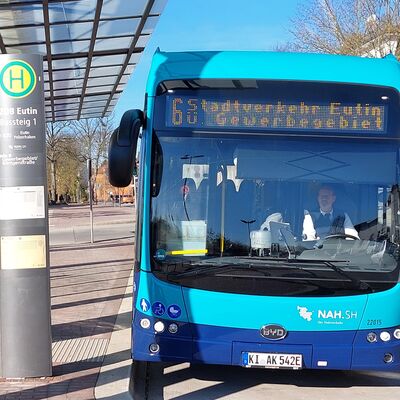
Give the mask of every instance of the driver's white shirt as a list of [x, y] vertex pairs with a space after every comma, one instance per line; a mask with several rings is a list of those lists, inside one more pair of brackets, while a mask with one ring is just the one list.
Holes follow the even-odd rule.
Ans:
[[[311, 215], [309, 211], [305, 209], [304, 211], [303, 230], [303, 240], [316, 240], [321, 239], [317, 235]], [[343, 226], [345, 234], [353, 236], [359, 238], [358, 233], [354, 227], [347, 213], [344, 213], [345, 218]], [[319, 211], [323, 214], [332, 214], [333, 210], [329, 213], [326, 213], [321, 210]]]

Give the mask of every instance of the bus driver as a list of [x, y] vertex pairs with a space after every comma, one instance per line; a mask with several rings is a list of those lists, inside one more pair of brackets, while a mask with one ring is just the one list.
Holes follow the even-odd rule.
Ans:
[[319, 210], [313, 211], [304, 210], [303, 231], [303, 240], [316, 240], [321, 239], [329, 235], [342, 234], [349, 235], [355, 238], [359, 239], [358, 233], [355, 229], [347, 213], [334, 208], [336, 197], [334, 190], [329, 186], [322, 186], [319, 190], [317, 198], [319, 206]]

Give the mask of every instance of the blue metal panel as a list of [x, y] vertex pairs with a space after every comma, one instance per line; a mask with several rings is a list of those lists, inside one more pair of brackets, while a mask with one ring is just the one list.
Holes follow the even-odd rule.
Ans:
[[283, 325], [290, 330], [309, 331], [353, 330], [358, 329], [368, 295], [333, 297], [307, 297], [303, 298], [272, 296], [262, 296], [242, 295], [183, 288], [184, 297], [190, 323], [226, 326], [238, 328], [245, 328], [256, 329], [265, 324], [275, 323]]
[[[360, 325], [359, 329], [371, 329], [371, 326], [381, 328], [394, 326], [400, 324], [400, 284], [397, 284], [395, 287], [389, 290], [370, 295], [368, 297], [365, 312]], [[372, 323], [377, 325], [370, 324]]]
[[232, 329], [224, 327], [191, 324], [194, 338], [199, 341], [209, 340], [213, 339], [220, 342], [236, 342], [259, 343], [264, 343], [273, 344], [277, 346], [286, 345], [312, 344], [325, 345], [337, 345], [341, 344], [348, 345], [352, 345], [355, 337], [355, 331], [346, 331], [338, 332], [334, 331], [322, 332], [301, 332], [289, 330], [287, 335], [284, 339], [277, 341], [268, 340], [261, 336], [260, 331], [261, 325], [256, 329]]
[[212, 364], [237, 365], [241, 365], [232, 362], [232, 342], [228, 341], [222, 341], [217, 339], [209, 338], [210, 339], [194, 340], [193, 343], [193, 354], [192, 361], [194, 362]]
[[[379, 335], [382, 330], [377, 330], [361, 331], [357, 332], [354, 343], [354, 348], [352, 364], [352, 369], [375, 369], [379, 370], [388, 369], [398, 371], [400, 371], [400, 340], [393, 339], [393, 329], [389, 329], [385, 331], [389, 331], [393, 340], [386, 342], [379, 340], [375, 343], [368, 343], [366, 340], [366, 333], [373, 331]], [[385, 364], [383, 358], [386, 353], [391, 353], [394, 357], [393, 363], [389, 364]]]
[[142, 140], [145, 144], [145, 151], [143, 175], [144, 176], [140, 177], [143, 181], [143, 210], [142, 241], [141, 268], [145, 270], [150, 270], [150, 255], [149, 232], [149, 228], [150, 224], [149, 220], [150, 210], [150, 187], [151, 165], [151, 151], [153, 123], [151, 112], [154, 106], [154, 98], [148, 96], [147, 103], [147, 112], [149, 113], [146, 117], [146, 129], [143, 130]]
[[[400, 298], [400, 284], [387, 291], [366, 295], [327, 297], [303, 297], [257, 296], [209, 291], [185, 288], [159, 280], [153, 274], [141, 272], [141, 281], [136, 302], [136, 309], [143, 312], [147, 315], [154, 315], [151, 309], [145, 311], [141, 307], [141, 300], [145, 299], [151, 303], [161, 302], [166, 308], [171, 305], [178, 305], [182, 311], [180, 316], [175, 320], [192, 322], [196, 324], [247, 329], [259, 329], [263, 324], [274, 323], [284, 325], [287, 329], [295, 331], [323, 331], [368, 329], [372, 320], [380, 320], [378, 328], [382, 328], [400, 325], [400, 302], [393, 302], [392, 298]], [[163, 318], [171, 319], [166, 312]], [[390, 303], [391, 307], [386, 306]]]
[[[179, 329], [178, 334], [170, 334], [167, 330], [160, 334], [155, 333], [151, 326], [159, 319], [150, 317], [151, 325], [149, 329], [141, 328], [139, 322], [141, 318], [146, 316], [137, 312], [138, 318], [134, 321], [133, 332], [133, 358], [138, 360], [151, 361], [160, 361], [193, 362], [232, 365], [243, 365], [243, 352], [303, 354], [303, 368], [322, 369], [371, 369], [393, 371], [400, 371], [400, 340], [394, 339], [393, 334], [394, 328], [388, 329], [392, 338], [388, 343], [379, 339], [380, 331], [375, 331], [378, 335], [378, 341], [374, 343], [367, 342], [366, 338], [369, 330], [360, 331], [304, 332], [289, 331], [287, 336], [279, 341], [272, 341], [261, 337], [259, 329], [240, 329], [184, 323], [178, 323]], [[160, 345], [160, 352], [156, 354], [150, 354], [149, 347], [153, 342]], [[394, 362], [387, 364], [382, 360], [386, 352], [394, 355]], [[168, 325], [169, 321], [162, 320]]]
[[[179, 285], [174, 285], [161, 281], [154, 277], [154, 275], [150, 273], [141, 271], [141, 275], [136, 302], [136, 309], [144, 314], [148, 316], [162, 317], [167, 319], [179, 321], [188, 321], [186, 310], [182, 294], [182, 289]], [[173, 305], [178, 306], [181, 310], [181, 314], [176, 318], [171, 318], [168, 314], [168, 308]], [[152, 306], [156, 303], [161, 303], [165, 308], [165, 312], [162, 314], [155, 314]], [[142, 306], [142, 301], [150, 303], [150, 307], [146, 309]]]
[[[173, 337], [168, 337], [159, 335], [155, 335], [149, 332], [142, 332], [139, 334], [134, 334], [133, 337], [134, 344], [132, 350], [132, 358], [136, 360], [151, 361], [172, 361], [181, 362], [192, 361], [192, 346], [193, 342], [191, 338]], [[160, 347], [160, 353], [152, 354], [149, 349], [150, 345], [156, 342]]]
[[[193, 343], [192, 326], [187, 323], [176, 321], [169, 321], [165, 319], [153, 317], [136, 310], [132, 326], [132, 358], [140, 360], [153, 361], [163, 361], [183, 359], [186, 361], [192, 359], [192, 347]], [[165, 331], [160, 334], [155, 332], [154, 328], [154, 323], [161, 320], [165, 323]], [[159, 344], [161, 350], [160, 354], [151, 354], [148, 347], [153, 343]], [[172, 335], [168, 330], [168, 325], [172, 322], [178, 325], [178, 332]], [[150, 326], [147, 330], [140, 326], [140, 320], [144, 318], [150, 319]]]
[[339, 341], [336, 343], [332, 343], [328, 345], [313, 345], [313, 356], [311, 366], [310, 368], [315, 369], [351, 369], [353, 347], [348, 344], [344, 344]]
[[383, 59], [375, 59], [358, 57], [320, 54], [259, 52], [237, 52], [228, 51], [224, 52], [200, 52], [172, 53], [156, 52], [153, 59], [147, 86], [148, 93], [153, 97], [157, 85], [164, 80], [179, 79], [218, 78], [241, 79], [301, 80], [310, 81], [342, 82], [389, 86], [399, 89], [399, 65], [396, 59], [392, 57], [387, 57]]

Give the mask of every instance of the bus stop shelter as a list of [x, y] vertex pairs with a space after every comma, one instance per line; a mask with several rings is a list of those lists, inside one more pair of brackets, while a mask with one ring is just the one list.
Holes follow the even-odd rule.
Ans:
[[17, 54], [21, 53], [40, 54], [44, 57], [45, 119], [49, 122], [108, 116], [117, 102], [146, 45], [164, 7], [167, 0], [36, 0], [10, 1], [0, 2], [0, 50], [2, 54]]
[[[165, 5], [166, 0], [21, 0], [0, 1], [0, 49], [2, 56], [0, 103], [2, 129], [0, 133], [0, 202], [3, 213], [0, 217], [0, 298], [0, 376], [5, 378], [49, 376], [52, 372], [50, 322], [49, 252], [46, 182], [46, 160], [44, 134], [46, 122], [108, 117], [135, 68]], [[28, 115], [24, 120], [24, 129], [19, 129], [16, 109], [28, 114], [32, 108], [39, 121]], [[36, 85], [36, 70], [38, 79], [42, 79], [41, 58], [32, 54], [43, 56], [43, 85]], [[34, 193], [32, 204], [28, 205], [23, 193]], [[27, 89], [22, 88], [29, 79], [32, 83]], [[35, 257], [30, 257], [28, 252], [33, 250]]]

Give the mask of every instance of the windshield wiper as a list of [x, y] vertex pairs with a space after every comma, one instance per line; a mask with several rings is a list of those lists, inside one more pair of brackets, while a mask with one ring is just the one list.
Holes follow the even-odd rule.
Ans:
[[229, 271], [234, 269], [249, 270], [261, 272], [266, 276], [271, 276], [271, 273], [266, 270], [271, 267], [276, 268], [276, 264], [284, 262], [290, 263], [290, 265], [278, 265], [278, 267], [293, 270], [300, 270], [309, 274], [314, 277], [317, 277], [314, 272], [293, 264], [294, 259], [287, 258], [265, 257], [249, 257], [244, 256], [240, 257], [218, 257], [205, 260], [195, 263], [190, 263], [190, 268], [180, 272], [171, 272], [167, 273], [167, 277], [172, 277], [176, 278], [212, 274]]
[[[325, 266], [352, 282], [356, 288], [365, 291], [374, 292], [374, 289], [366, 282], [358, 279], [345, 272], [341, 267], [335, 264], [350, 262], [346, 260], [306, 259], [302, 259], [279, 257], [254, 257], [242, 256], [240, 257], [217, 257], [190, 264], [189, 268], [180, 272], [167, 272], [167, 278], [178, 278], [194, 276], [209, 275], [214, 275], [219, 273], [237, 269], [246, 270], [250, 270], [260, 272], [265, 276], [272, 277], [272, 274], [265, 269], [272, 268], [285, 268], [293, 270], [299, 270], [307, 273], [313, 277], [319, 279], [315, 272], [301, 266], [301, 264], [312, 264]], [[283, 276], [281, 277], [275, 276], [272, 278], [283, 280], [291, 278]], [[303, 280], [308, 280], [305, 276]], [[288, 263], [283, 266], [282, 263]]]
[[191, 266], [190, 268], [184, 271], [180, 272], [171, 272], [167, 273], [167, 277], [179, 278], [184, 277], [206, 275], [211, 274], [215, 274], [219, 272], [232, 270], [233, 269], [242, 269], [255, 270], [262, 273], [267, 276], [271, 275], [260, 266], [255, 266], [250, 263], [225, 263], [217, 265], [205, 265], [202, 263], [197, 264], [190, 264]]
[[346, 278], [352, 282], [358, 289], [365, 291], [374, 292], [374, 289], [366, 282], [356, 278], [352, 276], [343, 270], [340, 266], [336, 265], [338, 263], [348, 263], [348, 260], [331, 260], [319, 259], [321, 260], [315, 259], [302, 259], [300, 260], [295, 260], [298, 262], [310, 264], [315, 264], [324, 265], [334, 271], [338, 274]]
[[[230, 263], [228, 264], [223, 264], [211, 266], [206, 266], [196, 267], [191, 264], [192, 267], [188, 270], [181, 272], [171, 272], [167, 273], [167, 279], [176, 279], [190, 277], [195, 277], [211, 275], [219, 275], [225, 277], [243, 277], [243, 275], [229, 274], [229, 271], [244, 269], [263, 273], [263, 276], [258, 276], [258, 278], [263, 278], [292, 283], [298, 283], [299, 280], [304, 282], [319, 289], [330, 290], [326, 285], [319, 283], [317, 275], [312, 271], [292, 265], [281, 267], [286, 268], [298, 270], [309, 273], [311, 277], [305, 277], [300, 277], [295, 280], [291, 277], [285, 276], [273, 276], [270, 272], [266, 271], [267, 265], [239, 264], [234, 264]], [[315, 281], [311, 278], [312, 277], [317, 279]]]

